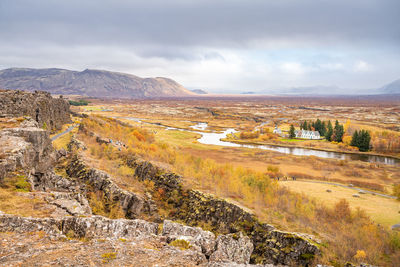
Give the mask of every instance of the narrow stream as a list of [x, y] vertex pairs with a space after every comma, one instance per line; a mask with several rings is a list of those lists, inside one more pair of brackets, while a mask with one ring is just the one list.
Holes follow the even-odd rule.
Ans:
[[191, 126], [194, 130], [190, 130], [168, 127], [155, 123], [142, 122], [140, 118], [126, 117], [122, 118], [127, 119], [142, 123], [157, 125], [164, 127], [168, 130], [178, 130], [197, 133], [202, 136], [197, 141], [200, 143], [210, 145], [216, 145], [228, 147], [239, 147], [254, 148], [279, 152], [282, 153], [303, 156], [314, 156], [322, 158], [328, 158], [346, 160], [358, 160], [366, 162], [387, 164], [390, 165], [400, 165], [400, 159], [383, 156], [370, 155], [366, 154], [358, 154], [335, 152], [324, 151], [312, 149], [304, 148], [291, 147], [267, 145], [260, 145], [238, 144], [233, 142], [221, 141], [223, 139], [229, 134], [237, 132], [235, 129], [230, 128], [221, 133], [210, 132], [212, 133], [195, 131], [196, 130], [204, 130], [208, 127], [207, 123], [201, 123]]

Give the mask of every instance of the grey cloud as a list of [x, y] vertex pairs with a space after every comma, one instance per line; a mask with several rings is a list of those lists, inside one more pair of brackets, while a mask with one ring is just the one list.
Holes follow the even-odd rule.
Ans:
[[[119, 71], [126, 71], [145, 76], [168, 75], [196, 88], [200, 85], [217, 88], [260, 88], [290, 85], [334, 84], [367, 87], [398, 78], [400, 51], [400, 0], [200, 0], [148, 0], [144, 1], [120, 0], [0, 0], [0, 68], [15, 67], [61, 67], [81, 70], [87, 68], [100, 68]], [[321, 63], [331, 64], [342, 63], [348, 67], [358, 60], [363, 60], [376, 66], [372, 73], [364, 74], [319, 67]], [[280, 63], [294, 61], [314, 70], [298, 77], [290, 77], [277, 71]], [[253, 51], [263, 51], [265, 58], [254, 59]], [[249, 61], [241, 62], [242, 55], [251, 57]], [[213, 61], [208, 65], [200, 62]]]
[[10, 42], [15, 41], [65, 43], [76, 45], [102, 43], [126, 45], [133, 48], [150, 43], [154, 43], [169, 47], [205, 46], [212, 47], [247, 47], [254, 41], [274, 42], [276, 40], [286, 40], [317, 44], [328, 44], [333, 42], [354, 43], [365, 45], [372, 44], [391, 44], [400, 45], [400, 25], [399, 21], [400, 0], [354, 0], [320, 1], [304, 0], [262, 1], [258, 0], [250, 1], [160, 1], [78, 1], [74, 0], [64, 1], [39, 0], [35, 1], [5, 0], [0, 7], [0, 34]]

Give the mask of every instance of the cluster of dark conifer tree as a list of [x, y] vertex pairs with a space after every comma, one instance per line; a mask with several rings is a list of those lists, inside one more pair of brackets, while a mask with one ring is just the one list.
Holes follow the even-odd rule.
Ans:
[[300, 128], [303, 130], [312, 130], [317, 131], [321, 134], [320, 135], [325, 137], [327, 141], [332, 141], [341, 142], [343, 141], [344, 129], [343, 125], [339, 124], [338, 120], [336, 120], [334, 128], [330, 120], [326, 122], [319, 119], [315, 121], [308, 122], [305, 120], [301, 125], [300, 123]]
[[369, 150], [370, 148], [370, 143], [371, 137], [368, 131], [364, 130], [357, 131], [357, 130], [353, 133], [351, 144], [349, 145], [353, 146], [358, 147], [360, 152], [361, 151], [364, 152]]

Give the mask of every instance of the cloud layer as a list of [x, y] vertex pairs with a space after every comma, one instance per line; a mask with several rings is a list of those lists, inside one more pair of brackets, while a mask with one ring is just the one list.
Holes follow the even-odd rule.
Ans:
[[127, 72], [144, 76], [168, 76], [191, 88], [201, 88], [216, 92], [265, 91], [294, 86], [307, 86], [319, 84], [340, 86], [350, 88], [373, 88], [400, 77], [400, 21], [399, 16], [400, 0], [368, 0], [338, 1], [319, 0], [245, 1], [233, 0], [209, 1], [179, 0], [163, 1], [159, 0], [141, 1], [116, 0], [100, 1], [5, 0], [0, 2], [0, 68], [15, 67], [60, 67], [76, 69], [97, 68]]

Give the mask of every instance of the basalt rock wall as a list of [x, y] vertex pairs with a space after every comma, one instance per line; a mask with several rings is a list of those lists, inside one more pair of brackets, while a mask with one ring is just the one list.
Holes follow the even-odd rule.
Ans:
[[266, 263], [296, 265], [309, 265], [315, 255], [320, 253], [316, 244], [294, 233], [285, 232], [277, 230], [271, 225], [260, 223], [255, 216], [240, 207], [225, 200], [217, 197], [194, 190], [184, 189], [181, 182], [181, 177], [173, 173], [169, 173], [147, 161], [135, 160], [127, 162], [131, 167], [135, 168], [135, 175], [140, 181], [149, 180], [154, 182], [155, 187], [163, 189], [165, 193], [165, 201], [174, 206], [174, 209], [169, 215], [171, 219], [177, 219], [193, 226], [204, 225], [208, 225], [214, 232], [227, 234], [243, 232], [250, 237], [254, 248], [251, 258], [253, 263]]
[[37, 122], [30, 119], [28, 119], [16, 128], [10, 128], [0, 131], [0, 153], [2, 156], [0, 159], [0, 182], [7, 173], [20, 169], [29, 175], [41, 175], [51, 170], [55, 164], [57, 156], [55, 151], [52, 146], [48, 131], [38, 128]]
[[61, 129], [63, 124], [71, 122], [70, 115], [69, 104], [64, 98], [53, 98], [50, 93], [40, 91], [30, 92], [15, 90], [0, 90], [0, 117], [14, 117], [29, 116], [39, 123], [39, 127], [48, 128], [46, 129], [53, 131]]
[[150, 215], [156, 212], [156, 208], [151, 201], [144, 198], [134, 193], [122, 189], [113, 182], [108, 174], [99, 170], [93, 168], [89, 168], [81, 161], [77, 155], [71, 155], [72, 158], [67, 166], [66, 171], [69, 177], [78, 179], [79, 182], [90, 186], [90, 190], [95, 192], [100, 191], [104, 194], [107, 202], [119, 202], [125, 214], [126, 218], [134, 219], [139, 217], [143, 213]]

